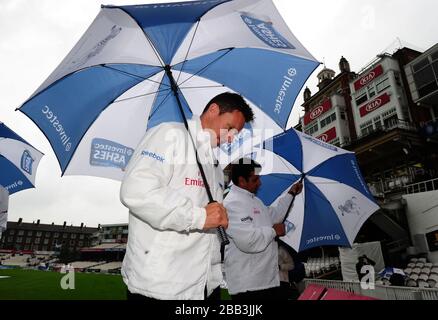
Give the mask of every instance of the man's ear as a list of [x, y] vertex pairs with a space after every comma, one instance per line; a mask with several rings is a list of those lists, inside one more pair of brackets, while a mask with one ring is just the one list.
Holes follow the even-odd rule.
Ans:
[[214, 103], [210, 104], [208, 111], [212, 114], [210, 115], [212, 115], [216, 116], [220, 114], [220, 107], [217, 103]]
[[240, 176], [238, 178], [238, 186], [241, 187], [245, 185], [246, 181], [244, 177]]

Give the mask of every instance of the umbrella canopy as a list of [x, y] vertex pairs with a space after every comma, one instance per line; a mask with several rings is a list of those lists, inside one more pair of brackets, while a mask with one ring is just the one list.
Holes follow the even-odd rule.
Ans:
[[292, 34], [271, 0], [209, 0], [161, 4], [122, 6], [103, 6], [101, 11], [87, 31], [59, 66], [19, 110], [32, 119], [47, 137], [59, 161], [63, 174], [78, 174], [98, 176], [121, 180], [125, 168], [137, 145], [147, 129], [167, 121], [181, 121], [194, 115], [200, 115], [210, 99], [221, 92], [233, 92], [241, 94], [253, 108], [256, 119], [251, 127], [246, 127], [236, 138], [234, 143], [219, 149], [219, 159], [228, 159], [238, 152], [238, 148], [252, 137], [271, 137], [285, 129], [294, 102], [305, 81], [319, 64]]
[[35, 184], [36, 173], [39, 162], [43, 154], [28, 143], [9, 128], [5, 124], [0, 122], [0, 185], [6, 189], [10, 195], [25, 189], [33, 188]]
[[326, 245], [351, 246], [363, 223], [379, 208], [368, 188], [360, 172], [354, 153], [323, 142], [293, 129], [291, 129], [265, 142], [262, 151], [253, 154], [254, 159], [262, 165], [261, 178], [262, 184], [257, 194], [266, 205], [271, 205], [283, 192], [287, 192], [292, 184], [302, 180], [304, 186], [302, 192], [294, 200], [294, 206], [286, 221], [286, 235], [281, 239], [297, 251], [301, 251], [314, 247]]
[[389, 280], [393, 274], [399, 274], [404, 277], [406, 277], [406, 275], [402, 269], [395, 268], [393, 267], [385, 267], [385, 268], [381, 270], [378, 274], [381, 278], [384, 278]]

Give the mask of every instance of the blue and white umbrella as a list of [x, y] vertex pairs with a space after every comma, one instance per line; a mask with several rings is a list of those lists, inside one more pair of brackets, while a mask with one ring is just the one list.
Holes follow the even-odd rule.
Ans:
[[265, 142], [262, 149], [257, 152], [253, 153], [253, 158], [262, 165], [261, 178], [262, 184], [257, 194], [266, 205], [271, 205], [283, 192], [287, 192], [291, 185], [301, 180], [303, 184], [303, 191], [295, 197], [293, 208], [285, 221], [287, 234], [281, 239], [297, 251], [301, 251], [314, 247], [327, 245], [346, 246], [351, 246], [363, 223], [379, 208], [368, 188], [360, 172], [354, 153], [326, 143], [293, 129], [291, 129]]
[[406, 274], [405, 273], [402, 269], [391, 267], [385, 267], [385, 268], [381, 270], [378, 274], [381, 278], [384, 278], [389, 280], [393, 274], [399, 274], [404, 277], [406, 278]]
[[43, 154], [28, 143], [3, 123], [0, 122], [0, 185], [4, 187], [10, 195], [22, 190], [32, 188], [35, 186], [35, 179], [38, 165]]
[[180, 104], [186, 118], [201, 114], [208, 101], [221, 92], [235, 92], [241, 94], [253, 108], [256, 119], [252, 126], [242, 131], [233, 144], [223, 147], [219, 152], [220, 159], [232, 157], [239, 152], [237, 148], [251, 138], [263, 140], [281, 132], [285, 129], [295, 99], [308, 77], [319, 64], [291, 32], [271, 0], [207, 0], [200, 1], [124, 6], [104, 6], [90, 27], [58, 67], [19, 110], [31, 118], [47, 137], [58, 159], [63, 174], [77, 174], [97, 176], [121, 180], [126, 166], [146, 130], [163, 122], [182, 120]]

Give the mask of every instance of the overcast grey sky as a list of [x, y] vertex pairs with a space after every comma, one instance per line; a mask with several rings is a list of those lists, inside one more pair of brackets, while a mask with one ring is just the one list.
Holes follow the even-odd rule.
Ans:
[[[82, 35], [98, 13], [102, 4], [123, 5], [165, 1], [155, 1], [113, 0], [107, 3], [93, 0], [0, 0], [0, 120], [45, 154], [40, 163], [35, 188], [16, 193], [10, 197], [9, 220], [16, 221], [20, 216], [28, 223], [40, 219], [42, 223], [66, 223], [77, 225], [83, 222], [88, 226], [128, 222], [128, 211], [119, 202], [119, 182], [93, 177], [61, 176], [61, 172], [51, 147], [42, 133], [23, 113], [14, 110], [27, 99], [57, 66]], [[438, 42], [438, 20], [436, 16], [438, 9], [438, 1], [434, 0], [273, 0], [294, 34], [317, 59], [325, 62], [328, 67], [338, 72], [338, 62], [342, 55], [348, 59], [353, 71], [359, 71], [379, 53], [386, 49], [392, 51], [399, 38], [403, 45], [419, 50], [425, 50]], [[289, 125], [295, 125], [301, 115], [302, 94], [298, 97]], [[315, 71], [306, 84], [312, 92], [316, 92], [316, 76], [321, 67]]]

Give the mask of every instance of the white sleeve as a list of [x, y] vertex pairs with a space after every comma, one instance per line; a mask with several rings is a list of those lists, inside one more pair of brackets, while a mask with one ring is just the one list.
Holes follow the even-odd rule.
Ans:
[[264, 251], [274, 239], [276, 235], [275, 231], [271, 226], [259, 227], [255, 227], [251, 219], [251, 213], [248, 207], [244, 205], [241, 201], [233, 201], [227, 202], [225, 200], [224, 205], [227, 209], [229, 221], [229, 225], [226, 232], [236, 245], [239, 250], [246, 253], [258, 253]]
[[[286, 214], [286, 212], [293, 198], [293, 196], [288, 193], [289, 188], [288, 190], [281, 195], [268, 207], [269, 213], [272, 218], [273, 223], [275, 224], [282, 223], [283, 220]], [[292, 204], [290, 211], [291, 209], [292, 211], [293, 205]]]
[[195, 206], [190, 198], [182, 196], [180, 192], [169, 186], [175, 167], [183, 166], [187, 164], [176, 164], [174, 160], [179, 158], [178, 149], [185, 149], [187, 136], [180, 130], [170, 127], [174, 132], [169, 133], [169, 126], [162, 125], [149, 131], [137, 148], [128, 166], [120, 191], [120, 198], [122, 203], [129, 208], [130, 212], [153, 227], [160, 230], [172, 230], [179, 231], [202, 230], [205, 223], [206, 215], [205, 208]]

